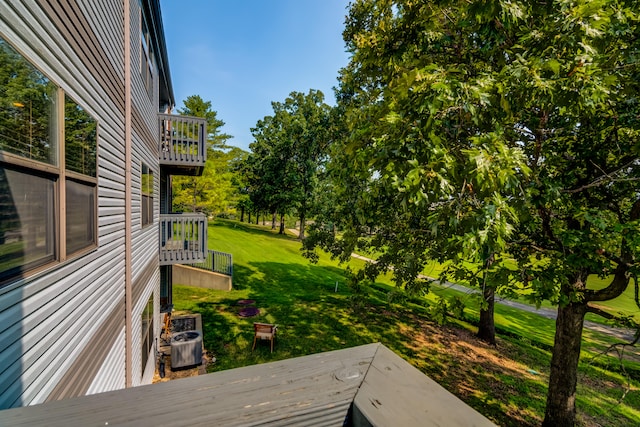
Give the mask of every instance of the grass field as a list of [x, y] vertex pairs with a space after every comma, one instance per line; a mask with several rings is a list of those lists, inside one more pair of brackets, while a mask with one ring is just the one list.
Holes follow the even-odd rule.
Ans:
[[[210, 249], [233, 253], [234, 260], [234, 291], [224, 292], [174, 285], [174, 303], [176, 312], [196, 312], [202, 314], [205, 348], [218, 358], [211, 370], [220, 370], [354, 346], [372, 342], [381, 342], [499, 425], [539, 425], [543, 418], [551, 348], [554, 332], [554, 321], [500, 305], [495, 308], [499, 339], [496, 349], [474, 338], [477, 304], [473, 297], [448, 289], [437, 289], [423, 298], [389, 298], [394, 292], [387, 277], [367, 286], [357, 295], [346, 284], [345, 267], [322, 256], [318, 264], [311, 264], [300, 255], [300, 243], [291, 237], [280, 236], [262, 227], [219, 220], [209, 224]], [[626, 377], [617, 358], [599, 354], [614, 341], [609, 336], [585, 331], [577, 403], [581, 424], [591, 426], [601, 425], [618, 426], [640, 425], [640, 365], [633, 361], [639, 354], [628, 351], [624, 369], [631, 377]], [[449, 298], [460, 296], [466, 303], [465, 316], [460, 319], [450, 318], [443, 327], [432, 321], [438, 298]], [[279, 324], [278, 338], [274, 354], [264, 345], [251, 352], [254, 320]], [[247, 319], [238, 317], [239, 299], [253, 299], [261, 312], [259, 316]], [[352, 267], [362, 266], [362, 261], [352, 260]]]
[[[635, 300], [635, 290], [633, 286], [629, 286], [620, 296], [612, 300], [601, 302], [597, 304], [592, 304], [614, 315], [633, 316], [637, 322], [640, 322], [640, 311], [637, 306]], [[613, 276], [601, 278], [596, 275], [591, 275], [588, 279], [587, 284], [587, 288], [596, 290], [604, 288], [610, 284]], [[435, 262], [430, 262], [423, 271], [423, 274], [431, 278], [438, 278], [443, 270], [443, 266]], [[603, 324], [610, 325], [614, 322], [592, 314], [587, 314], [587, 320]], [[550, 308], [554, 307], [551, 303], [545, 301], [541, 303], [541, 307]], [[515, 269], [515, 262], [511, 261], [506, 261], [511, 269]], [[524, 303], [528, 302], [524, 294], [517, 301]], [[467, 286], [467, 283], [460, 282], [459, 284]]]

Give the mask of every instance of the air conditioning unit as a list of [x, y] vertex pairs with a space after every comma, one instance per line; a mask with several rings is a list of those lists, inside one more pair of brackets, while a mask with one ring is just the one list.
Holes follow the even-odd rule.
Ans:
[[171, 341], [171, 369], [189, 366], [200, 365], [202, 361], [203, 346], [202, 341], [202, 335], [199, 331], [186, 331], [173, 334]]

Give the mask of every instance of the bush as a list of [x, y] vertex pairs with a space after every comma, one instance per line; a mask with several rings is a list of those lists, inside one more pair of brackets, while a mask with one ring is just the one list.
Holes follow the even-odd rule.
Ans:
[[434, 321], [440, 325], [444, 325], [447, 320], [449, 308], [449, 304], [445, 298], [438, 296], [435, 302], [429, 309], [429, 314]]
[[465, 315], [464, 311], [466, 307], [463, 299], [459, 296], [453, 296], [450, 301], [450, 307], [454, 317], [461, 320], [465, 320]]

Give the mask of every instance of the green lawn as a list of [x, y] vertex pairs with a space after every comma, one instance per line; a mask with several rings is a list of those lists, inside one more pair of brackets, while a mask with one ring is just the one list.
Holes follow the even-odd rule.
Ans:
[[[300, 243], [290, 237], [280, 236], [261, 226], [251, 226], [237, 222], [217, 220], [209, 226], [209, 248], [232, 253], [234, 258], [234, 291], [224, 292], [174, 285], [174, 304], [176, 312], [197, 312], [202, 315], [205, 347], [218, 358], [211, 370], [221, 370], [380, 341], [499, 425], [539, 425], [543, 416], [551, 346], [553, 342], [554, 322], [539, 316], [500, 306], [495, 311], [500, 340], [497, 349], [484, 345], [473, 337], [474, 323], [477, 319], [477, 303], [474, 298], [450, 289], [436, 289], [424, 298], [390, 298], [394, 293], [387, 276], [364, 288], [362, 294], [355, 295], [347, 285], [344, 267], [322, 256], [318, 264], [311, 264], [300, 255]], [[611, 337], [585, 331], [578, 400], [580, 419], [587, 425], [604, 425], [617, 426], [640, 425], [640, 365], [625, 360], [624, 367], [635, 379], [627, 381], [616, 358], [598, 355], [612, 341]], [[457, 295], [464, 299], [466, 306], [464, 319], [450, 319], [447, 325], [439, 326], [429, 319], [438, 297], [449, 298]], [[253, 321], [277, 323], [279, 327], [276, 349], [272, 355], [267, 345], [261, 345], [252, 353]], [[238, 317], [239, 299], [253, 299], [262, 313], [257, 317], [247, 319]], [[362, 261], [352, 260], [352, 266], [362, 265]], [[623, 402], [618, 401], [628, 389]]]
[[[592, 304], [612, 314], [634, 317], [637, 322], [640, 322], [640, 310], [636, 304], [635, 299], [635, 291], [633, 286], [628, 286], [624, 292], [618, 297], [609, 301], [604, 301], [597, 304]], [[591, 275], [588, 279], [587, 284], [588, 288], [596, 290], [601, 289], [607, 286], [611, 283], [613, 276], [601, 278], [596, 275]], [[445, 267], [435, 261], [428, 264], [424, 269], [422, 273], [427, 276], [433, 278], [438, 278]], [[587, 320], [610, 325], [613, 322], [596, 315], [588, 314]], [[507, 259], [504, 262], [510, 269], [516, 269], [515, 261]], [[548, 308], [554, 307], [550, 302], [544, 301], [541, 306]], [[524, 303], [528, 302], [523, 295], [518, 301]], [[469, 283], [460, 282], [461, 285], [467, 286]], [[380, 253], [373, 253], [373, 258]], [[361, 254], [365, 256], [369, 256], [369, 254]]]

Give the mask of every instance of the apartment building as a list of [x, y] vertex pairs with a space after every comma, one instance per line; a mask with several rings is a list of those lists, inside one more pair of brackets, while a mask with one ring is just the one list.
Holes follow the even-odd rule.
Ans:
[[160, 333], [160, 314], [171, 302], [171, 265], [205, 260], [207, 223], [203, 214], [171, 214], [171, 176], [176, 174], [201, 175], [206, 159], [206, 122], [202, 119], [170, 115], [175, 104], [158, 0], [0, 0], [0, 409], [24, 406], [151, 383], [155, 368], [155, 342]]

